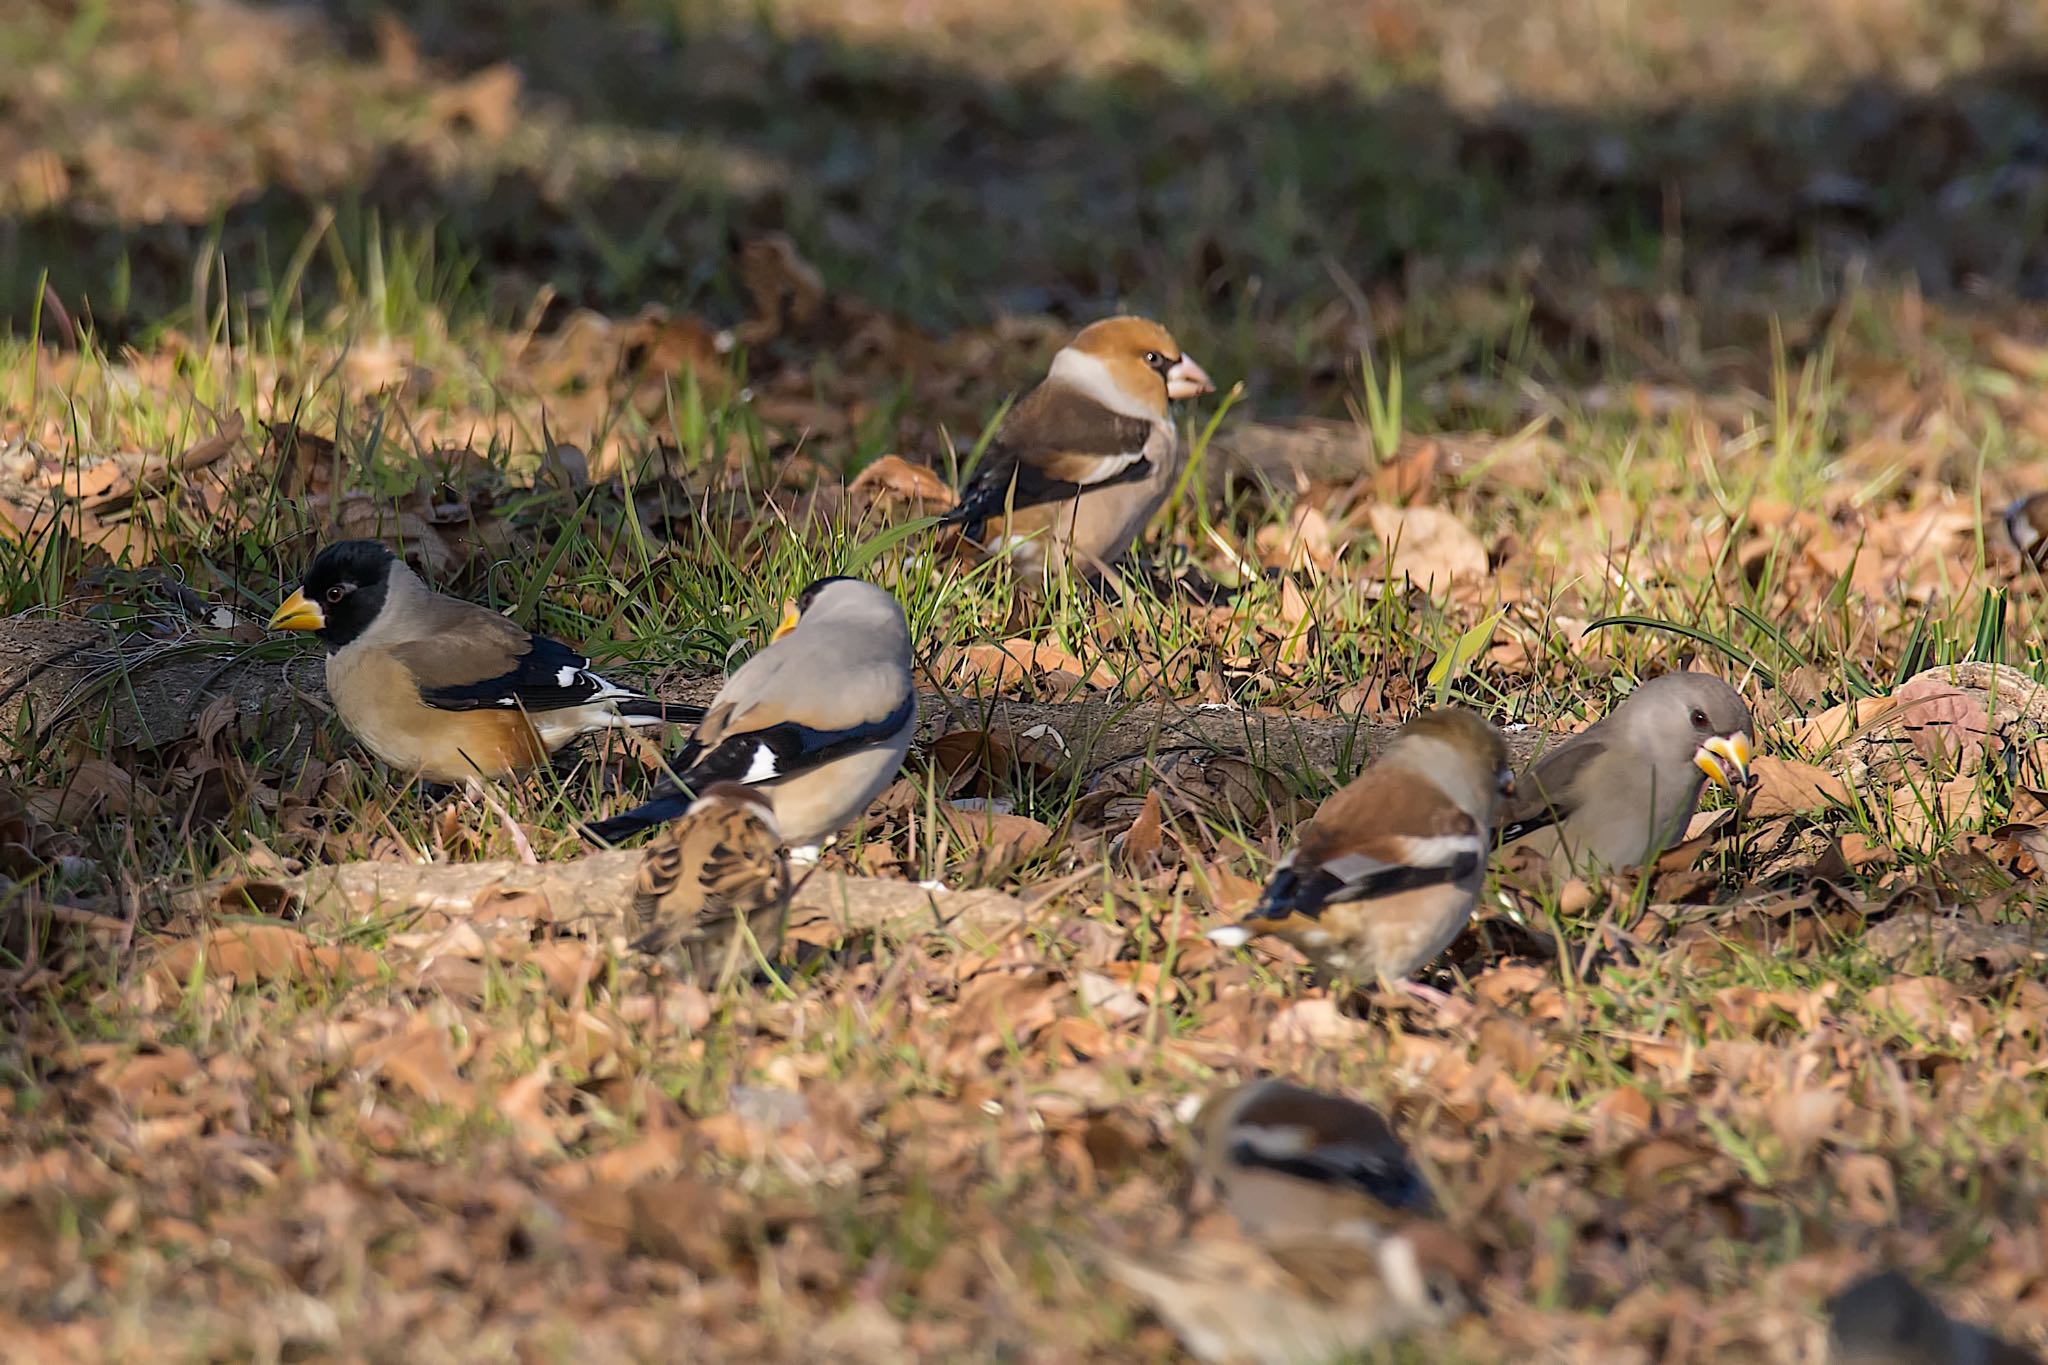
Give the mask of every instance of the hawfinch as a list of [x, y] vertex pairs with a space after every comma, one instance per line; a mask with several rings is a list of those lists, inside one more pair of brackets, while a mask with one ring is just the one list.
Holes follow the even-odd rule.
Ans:
[[665, 703], [612, 683], [591, 670], [587, 658], [558, 641], [528, 632], [494, 610], [434, 592], [384, 544], [356, 539], [328, 545], [315, 556], [300, 585], [269, 618], [270, 629], [313, 632], [325, 646], [327, 691], [343, 723], [375, 756], [395, 768], [445, 785], [495, 779], [532, 767], [579, 736], [613, 727], [695, 722], [704, 716], [701, 708]]
[[763, 790], [730, 782], [708, 786], [678, 819], [649, 842], [636, 880], [632, 909], [639, 936], [632, 945], [637, 951], [676, 959], [689, 978], [707, 983], [725, 977], [750, 958], [745, 938], [750, 934], [764, 957], [778, 952], [790, 889], [788, 870], [772, 806]]
[[729, 676], [693, 736], [671, 763], [677, 778], [663, 784], [654, 800], [588, 828], [593, 837], [612, 844], [681, 815], [711, 784], [728, 782], [758, 788], [767, 798], [783, 841], [794, 848], [814, 847], [859, 817], [900, 770], [917, 720], [910, 635], [902, 609], [890, 592], [855, 578], [833, 577], [813, 582], [787, 610], [769, 645]]
[[2037, 1356], [1973, 1326], [1951, 1318], [1905, 1275], [1892, 1271], [1866, 1276], [1829, 1301], [1829, 1365], [2041, 1365]]
[[1200, 1168], [1246, 1233], [1262, 1238], [1318, 1235], [1336, 1230], [1365, 1232], [1436, 1212], [1435, 1197], [1381, 1114], [1355, 1101], [1270, 1078], [1242, 1085], [1211, 1098], [1197, 1115], [1193, 1126], [1200, 1145]]
[[1210, 939], [1225, 947], [1240, 946], [1257, 934], [1272, 934], [1290, 943], [1326, 972], [1353, 982], [1399, 983], [1447, 948], [1468, 921], [1485, 874], [1496, 807], [1515, 788], [1504, 740], [1491, 724], [1470, 711], [1449, 708], [1424, 713], [1398, 731], [1377, 761], [1323, 804], [1280, 864], [1259, 903], [1241, 923], [1210, 931]]
[[1213, 391], [1209, 377], [1164, 328], [1145, 319], [1125, 316], [1089, 325], [1055, 356], [1046, 379], [1017, 402], [994, 435], [954, 509], [943, 519], [989, 555], [1007, 554], [1023, 583], [1074, 570], [1100, 578], [1120, 560], [1169, 494], [1177, 471], [1177, 438], [1168, 403]]
[[1516, 797], [1502, 814], [1499, 838], [1502, 847], [1527, 847], [1549, 856], [1559, 872], [1640, 865], [1683, 837], [1706, 779], [1731, 792], [1748, 782], [1753, 746], [1750, 711], [1727, 683], [1705, 673], [1676, 672], [1643, 683], [1608, 716], [1540, 757], [1517, 781]]
[[1111, 1276], [1145, 1301], [1197, 1359], [1219, 1365], [1312, 1365], [1358, 1357], [1375, 1347], [1454, 1320], [1474, 1302], [1468, 1291], [1478, 1280], [1478, 1264], [1471, 1250], [1434, 1225], [1424, 1224], [1371, 1241], [1333, 1235], [1272, 1241], [1216, 1236], [1190, 1238], [1157, 1250], [1127, 1253], [1104, 1247], [1099, 1254]]
[[2048, 568], [2048, 493], [2036, 493], [2018, 498], [2009, 505], [2004, 515], [2005, 526], [2012, 544], [2022, 558], [2038, 569]]

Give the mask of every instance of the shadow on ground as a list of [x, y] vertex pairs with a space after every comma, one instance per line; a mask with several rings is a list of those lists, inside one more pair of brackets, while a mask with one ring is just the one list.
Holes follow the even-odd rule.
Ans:
[[[1878, 82], [1809, 101], [1794, 93], [1665, 108], [1504, 105], [1470, 114], [1421, 84], [1369, 99], [1354, 85], [1192, 81], [1140, 68], [1107, 75], [978, 76], [913, 54], [729, 20], [660, 26], [598, 4], [428, 4], [235, 9], [118, 18], [164, 45], [211, 51], [193, 26], [241, 18], [279, 26], [293, 79], [265, 71], [270, 103], [211, 90], [102, 92], [105, 118], [69, 124], [13, 106], [17, 135], [41, 136], [60, 196], [0, 223], [0, 318], [23, 329], [47, 269], [54, 297], [118, 342], [227, 295], [257, 308], [296, 278], [314, 299], [362, 276], [368, 241], [406, 228], [439, 234], [434, 269], [467, 300], [510, 316], [545, 285], [557, 303], [631, 312], [649, 302], [743, 316], [731, 245], [761, 231], [786, 231], [832, 285], [937, 326], [1007, 311], [1084, 317], [1123, 303], [1157, 312], [1241, 356], [1289, 347], [1266, 363], [1312, 385], [1363, 343], [1389, 330], [1441, 352], [1441, 368], [1484, 367], [1530, 342], [1568, 371], [1701, 374], [1758, 341], [1767, 315], [1784, 316], [1795, 348], [1849, 274], [1909, 277], [1932, 296], [2029, 301], [2048, 292], [2048, 58], [1979, 69], [1920, 93]], [[138, 201], [134, 185], [173, 160], [190, 171], [184, 187]], [[294, 253], [330, 207], [340, 214], [336, 236], [294, 272]], [[64, 69], [94, 71], [94, 50]]]

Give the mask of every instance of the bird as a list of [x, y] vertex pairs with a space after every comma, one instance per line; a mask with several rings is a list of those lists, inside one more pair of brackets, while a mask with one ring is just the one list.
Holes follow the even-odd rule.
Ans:
[[1517, 797], [1502, 811], [1498, 842], [1501, 848], [1522, 847], [1547, 855], [1560, 871], [1627, 868], [1646, 862], [1682, 837], [1707, 779], [1731, 793], [1749, 782], [1753, 743], [1750, 711], [1732, 687], [1710, 674], [1680, 670], [1643, 683], [1602, 720], [1540, 756], [1517, 780]]
[[1223, 947], [1239, 947], [1258, 934], [1272, 934], [1295, 946], [1324, 972], [1359, 983], [1375, 980], [1429, 999], [1434, 993], [1407, 984], [1406, 978], [1445, 950], [1468, 921], [1485, 873], [1496, 807], [1515, 788], [1505, 743], [1493, 725], [1469, 710], [1445, 708], [1422, 713], [1397, 731], [1380, 757], [1320, 807], [1276, 869], [1259, 903], [1241, 922], [1210, 931], [1208, 938]]
[[631, 944], [636, 951], [677, 962], [691, 980], [722, 980], [744, 962], [748, 935], [766, 957], [778, 951], [790, 893], [788, 867], [771, 803], [762, 789], [726, 782], [709, 785], [678, 818], [647, 844], [635, 883], [632, 911], [639, 934]]
[[1469, 1288], [1477, 1283], [1478, 1265], [1470, 1250], [1438, 1225], [1424, 1223], [1372, 1240], [1333, 1235], [1268, 1240], [1214, 1235], [1185, 1238], [1162, 1248], [1126, 1251], [1100, 1244], [1096, 1253], [1111, 1276], [1145, 1301], [1197, 1359], [1216, 1365], [1312, 1365], [1355, 1357], [1376, 1346], [1455, 1320], [1475, 1302]]
[[1117, 316], [1089, 324], [1054, 356], [1048, 375], [1010, 409], [960, 492], [958, 504], [940, 519], [990, 556], [1007, 556], [1023, 585], [1038, 584], [1072, 569], [1095, 581], [1106, 580], [1168, 496], [1176, 474], [1178, 440], [1168, 404], [1214, 391], [1210, 377], [1161, 325], [1136, 316]]
[[1313, 1235], [1331, 1231], [1381, 1228], [1438, 1212], [1435, 1196], [1384, 1117], [1375, 1109], [1346, 1097], [1308, 1089], [1278, 1078], [1265, 1078], [1231, 1088], [1208, 1099], [1192, 1123], [1199, 1146], [1198, 1169], [1218, 1190], [1237, 1223], [1252, 1236]]
[[1905, 1275], [1895, 1270], [1866, 1275], [1828, 1302], [1830, 1365], [2041, 1365], [2036, 1355], [1967, 1323], [1952, 1319]]
[[2009, 504], [2004, 514], [2004, 523], [2011, 542], [2021, 557], [2038, 570], [2048, 569], [2048, 491], [2019, 497]]
[[908, 751], [917, 718], [910, 633], [901, 606], [887, 590], [853, 577], [836, 576], [816, 580], [788, 605], [769, 645], [735, 671], [714, 698], [705, 718], [670, 764], [675, 777], [659, 786], [653, 800], [586, 828], [589, 836], [612, 845], [683, 814], [712, 783], [732, 782], [764, 792], [783, 840], [799, 859], [815, 855], [816, 845], [858, 818], [896, 775]]
[[370, 539], [333, 542], [316, 553], [299, 584], [269, 617], [270, 630], [313, 632], [326, 649], [326, 689], [344, 725], [377, 759], [433, 783], [454, 785], [499, 779], [536, 766], [576, 738], [613, 727], [697, 722], [703, 708], [664, 702], [609, 681], [591, 669], [588, 658], [559, 641], [529, 632], [497, 611], [434, 591], [385, 544]]

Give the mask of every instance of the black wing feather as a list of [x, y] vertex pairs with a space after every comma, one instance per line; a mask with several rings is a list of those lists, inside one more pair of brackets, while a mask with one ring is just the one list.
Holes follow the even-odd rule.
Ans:
[[541, 712], [579, 707], [607, 693], [620, 697], [634, 695], [589, 671], [587, 658], [559, 641], [537, 635], [529, 637], [532, 645], [511, 670], [496, 677], [468, 684], [421, 688], [421, 700], [431, 707], [453, 711], [522, 707], [530, 711]]
[[1461, 853], [1445, 864], [1421, 866], [1405, 865], [1389, 867], [1359, 879], [1347, 881], [1319, 868], [1302, 873], [1291, 867], [1276, 872], [1262, 899], [1246, 919], [1284, 919], [1296, 913], [1316, 918], [1330, 903], [1363, 901], [1465, 880], [1477, 872], [1481, 858], [1475, 853]]
[[1233, 1144], [1229, 1154], [1233, 1165], [1263, 1169], [1322, 1184], [1359, 1189], [1393, 1210], [1428, 1212], [1436, 1206], [1433, 1192], [1413, 1166], [1399, 1156], [1343, 1144], [1327, 1144], [1308, 1154], [1279, 1155], [1263, 1151], [1251, 1141], [1241, 1140]]

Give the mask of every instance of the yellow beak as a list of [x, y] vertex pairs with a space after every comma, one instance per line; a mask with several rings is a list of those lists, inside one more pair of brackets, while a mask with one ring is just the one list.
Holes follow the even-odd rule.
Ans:
[[1751, 737], [1746, 733], [1738, 731], [1729, 735], [1712, 737], [1703, 742], [1694, 757], [1695, 764], [1711, 781], [1732, 794], [1740, 786], [1747, 786], [1750, 780], [1749, 765], [1753, 754]]
[[780, 640], [796, 628], [800, 619], [798, 608], [793, 601], [785, 601], [783, 615], [771, 638], [771, 643]]
[[318, 631], [325, 626], [324, 614], [318, 604], [306, 598], [302, 592], [295, 590], [273, 613], [268, 623], [271, 630], [304, 631]]

